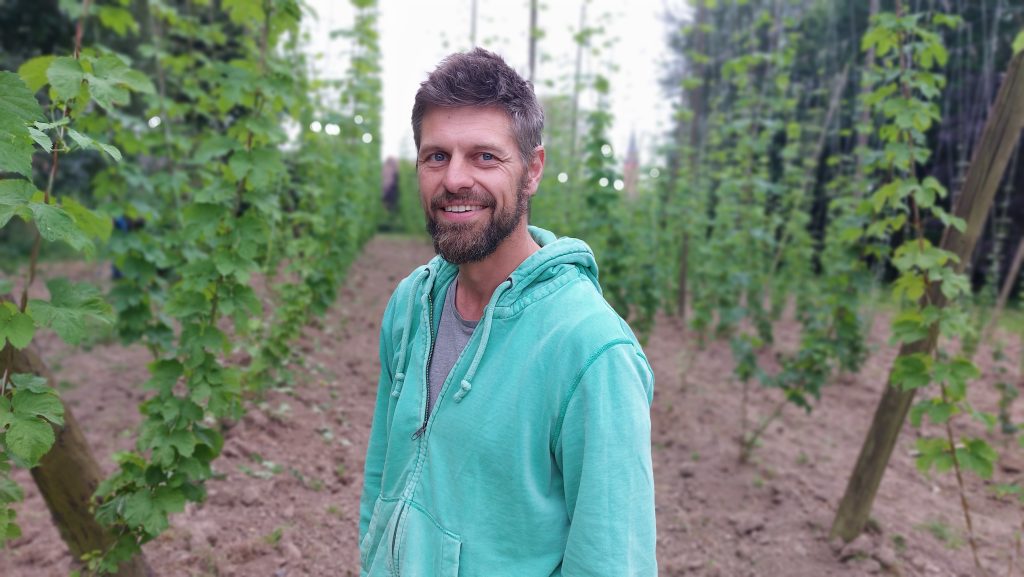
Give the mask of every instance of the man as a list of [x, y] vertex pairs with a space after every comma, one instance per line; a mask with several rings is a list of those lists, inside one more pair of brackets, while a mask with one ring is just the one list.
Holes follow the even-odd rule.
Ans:
[[527, 226], [528, 205], [540, 182], [546, 154], [540, 142], [544, 116], [530, 86], [495, 54], [479, 49], [447, 57], [418, 89], [412, 117], [421, 198], [438, 256], [400, 282], [385, 311], [380, 340], [381, 377], [367, 456], [360, 512], [361, 575], [445, 577], [653, 576], [657, 574], [649, 412], [654, 375], [631, 330], [601, 297], [593, 254], [583, 242]]

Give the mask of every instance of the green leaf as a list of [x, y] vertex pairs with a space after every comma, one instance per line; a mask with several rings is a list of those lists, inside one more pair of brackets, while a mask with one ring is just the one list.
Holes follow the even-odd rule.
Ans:
[[0, 279], [0, 296], [13, 292], [13, 282], [9, 280], [5, 279]]
[[186, 207], [183, 212], [186, 232], [193, 234], [213, 234], [216, 230], [220, 222], [221, 218], [227, 214], [229, 209], [226, 206], [202, 203], [193, 203]]
[[917, 440], [916, 445], [919, 454], [916, 460], [916, 465], [920, 472], [926, 473], [933, 467], [939, 472], [943, 472], [949, 470], [953, 464], [952, 454], [948, 443], [945, 439], [924, 437]]
[[941, 401], [941, 399], [933, 399], [927, 406], [926, 411], [929, 417], [934, 424], [944, 424], [954, 415], [960, 411], [955, 404]]
[[237, 141], [236, 139], [220, 135], [212, 135], [207, 137], [203, 137], [198, 147], [193, 155], [193, 159], [198, 163], [205, 164], [216, 158], [218, 158], [229, 152], [242, 148], [242, 144]]
[[45, 393], [40, 393], [19, 388], [15, 390], [12, 399], [12, 408], [15, 416], [32, 417], [38, 417], [43, 418], [57, 425], [63, 425], [64, 407], [56, 393], [51, 390]]
[[79, 229], [74, 220], [66, 211], [59, 207], [38, 202], [31, 202], [29, 207], [40, 234], [46, 240], [52, 242], [62, 241], [76, 250], [91, 253], [93, 246], [88, 237]]
[[18, 74], [24, 81], [33, 94], [50, 82], [47, 76], [47, 71], [56, 56], [51, 55], [44, 55], [35, 57], [23, 63], [18, 70]]
[[85, 75], [80, 62], [76, 59], [71, 57], [57, 57], [51, 64], [47, 71], [47, 76], [54, 91], [60, 100], [68, 100], [78, 95]]
[[908, 419], [913, 427], [921, 427], [922, 418], [927, 410], [927, 401], [924, 402], [916, 403], [911, 408], [908, 415]]
[[22, 533], [19, 526], [15, 523], [16, 515], [15, 510], [4, 507], [0, 507], [0, 547], [3, 547], [6, 541], [20, 537]]
[[113, 226], [111, 218], [104, 213], [91, 211], [70, 197], [64, 197], [62, 201], [62, 208], [73, 218], [80, 231], [92, 238], [96, 238], [104, 242], [108, 240], [111, 234]]
[[127, 105], [130, 99], [130, 91], [118, 81], [117, 77], [129, 68], [119, 58], [112, 56], [105, 56], [93, 62], [94, 73], [87, 75], [90, 95], [103, 108], [109, 110], [116, 105]]
[[26, 462], [30, 467], [35, 466], [38, 462], [51, 448], [55, 439], [53, 428], [49, 423], [37, 417], [32, 416], [28, 417], [17, 414], [12, 414], [10, 427], [5, 434], [5, 441], [8, 449], [12, 454]]
[[109, 324], [113, 322], [113, 312], [110, 306], [104, 302], [98, 290], [94, 287], [83, 283], [73, 284], [65, 279], [53, 279], [47, 282], [51, 297], [49, 302], [36, 299], [31, 300], [29, 304], [29, 312], [40, 325], [48, 327], [55, 331], [62, 339], [71, 344], [78, 344], [85, 337], [86, 321], [93, 320]]
[[196, 444], [196, 438], [190, 431], [182, 430], [178, 430], [171, 433], [164, 438], [165, 445], [173, 447], [182, 457], [188, 457], [193, 454]]
[[905, 391], [925, 386], [931, 382], [931, 372], [932, 358], [928, 355], [921, 352], [897, 357], [893, 364], [890, 375], [891, 384]]
[[146, 389], [157, 390], [165, 394], [170, 393], [180, 377], [184, 374], [184, 369], [180, 362], [176, 360], [168, 360], [166, 359], [153, 362], [149, 366], [152, 377], [142, 386]]
[[895, 299], [905, 298], [912, 301], [917, 301], [924, 295], [925, 289], [925, 281], [923, 276], [911, 271], [903, 273], [893, 285], [892, 291]]
[[974, 472], [982, 478], [987, 479], [991, 477], [993, 470], [994, 463], [998, 460], [998, 454], [987, 442], [982, 439], [964, 439], [964, 448], [958, 448], [956, 451], [957, 458], [963, 468]]
[[1018, 33], [1012, 44], [1013, 55], [1016, 55], [1024, 52], [1024, 29]]
[[182, 289], [174, 292], [168, 302], [165, 308], [165, 313], [174, 317], [181, 319], [197, 315], [201, 315], [210, 312], [210, 305], [207, 295], [203, 292], [187, 290]]
[[967, 275], [957, 272], [951, 268], [945, 267], [938, 271], [938, 277], [941, 281], [940, 289], [944, 296], [951, 301], [961, 294], [969, 294], [971, 290], [970, 282]]
[[13, 374], [12, 381], [17, 388], [34, 392], [39, 393], [53, 392], [53, 389], [50, 387], [46, 378], [32, 374]]
[[0, 477], [0, 506], [7, 503], [19, 502], [23, 500], [24, 494], [20, 486], [15, 482], [9, 478], [5, 477]]
[[28, 210], [29, 201], [36, 192], [36, 188], [28, 181], [19, 179], [0, 180], [0, 228], [4, 227], [15, 214], [21, 214], [27, 220], [31, 219], [31, 214]]
[[934, 363], [934, 380], [947, 384], [947, 390], [952, 400], [957, 401], [963, 399], [966, 394], [966, 386], [968, 382], [981, 376], [979, 369], [968, 359], [964, 357], [957, 357], [950, 361]]
[[69, 128], [67, 132], [75, 143], [82, 149], [86, 149], [101, 150], [118, 162], [122, 160], [122, 156], [119, 150], [115, 147], [107, 144], [101, 143], [73, 129]]
[[64, 126], [70, 123], [70, 118], [65, 116], [58, 120], [53, 122], [44, 122], [36, 121], [32, 123], [34, 127], [41, 131], [51, 130], [59, 127]]
[[139, 72], [131, 69], [118, 57], [111, 55], [106, 55], [92, 61], [93, 69], [92, 74], [86, 74], [86, 79], [89, 83], [89, 92], [99, 105], [108, 110], [117, 105], [126, 105], [130, 99], [130, 91], [151, 94], [155, 92], [153, 84], [146, 76]]
[[104, 143], [96, 142], [96, 146], [117, 162], [121, 161], [123, 157], [119, 149], [112, 145]]
[[29, 126], [27, 129], [30, 137], [42, 148], [48, 153], [52, 152], [52, 142], [51, 137], [33, 126]]
[[23, 349], [30, 343], [35, 332], [35, 325], [31, 316], [23, 313], [12, 303], [3, 301], [0, 305], [0, 349], [4, 344], [5, 340], [9, 341], [16, 349]]
[[43, 120], [42, 114], [33, 92], [17, 74], [0, 70], [0, 172], [9, 171], [31, 178], [32, 171], [31, 160], [34, 149], [26, 124], [35, 121]]
[[125, 36], [129, 31], [136, 35], [139, 30], [139, 25], [134, 18], [131, 12], [124, 8], [114, 6], [102, 5], [96, 9], [101, 25], [115, 32], [119, 36]]
[[259, 268], [258, 263], [246, 258], [237, 251], [226, 249], [215, 252], [213, 256], [213, 261], [219, 273], [225, 277], [234, 276], [241, 282], [247, 282], [248, 278], [248, 273]]
[[892, 338], [894, 342], [901, 343], [909, 343], [919, 341], [925, 339], [929, 333], [929, 328], [922, 316], [917, 310], [909, 310], [901, 313], [892, 321]]
[[258, 23], [264, 20], [263, 2], [260, 0], [223, 0], [223, 6], [224, 10], [228, 11], [231, 21], [237, 24], [244, 24], [248, 23], [253, 24]]
[[78, 145], [80, 149], [88, 150], [93, 148], [93, 140], [89, 137], [72, 128], [68, 128], [67, 132], [73, 141]]
[[0, 117], [14, 118], [24, 123], [43, 120], [41, 110], [33, 94], [25, 83], [17, 74], [6, 71], [0, 71]]
[[167, 517], [164, 512], [154, 501], [148, 490], [144, 489], [128, 496], [125, 500], [123, 514], [126, 522], [132, 525], [140, 527], [150, 535], [157, 535], [168, 527]]

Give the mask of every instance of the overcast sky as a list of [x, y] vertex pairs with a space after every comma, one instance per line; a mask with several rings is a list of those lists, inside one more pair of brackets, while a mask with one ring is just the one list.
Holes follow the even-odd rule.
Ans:
[[[616, 38], [615, 46], [598, 58], [588, 58], [584, 69], [599, 71], [612, 79], [611, 106], [615, 118], [612, 139], [617, 159], [624, 155], [631, 131], [635, 131], [644, 161], [650, 158], [648, 152], [667, 129], [672, 107], [664, 101], [658, 82], [664, 50], [666, 31], [661, 18], [663, 0], [591, 0], [587, 9], [588, 23], [606, 21], [607, 38]], [[380, 0], [380, 24], [382, 59], [383, 107], [382, 147], [384, 156], [415, 156], [409, 118], [417, 86], [446, 54], [470, 48], [470, 15], [472, 0]], [[538, 94], [569, 90], [576, 51], [571, 35], [579, 28], [580, 0], [543, 0], [538, 23], [546, 35], [540, 40], [536, 82]], [[477, 44], [500, 54], [525, 77], [528, 69], [529, 0], [478, 0]], [[336, 78], [343, 76], [347, 65], [345, 54], [347, 39], [330, 40], [329, 31], [351, 26], [353, 11], [349, 3], [338, 0], [309, 0], [319, 17], [307, 26], [312, 38], [310, 50], [325, 54], [318, 64], [321, 74]], [[618, 71], [608, 70], [609, 62], [618, 66]]]

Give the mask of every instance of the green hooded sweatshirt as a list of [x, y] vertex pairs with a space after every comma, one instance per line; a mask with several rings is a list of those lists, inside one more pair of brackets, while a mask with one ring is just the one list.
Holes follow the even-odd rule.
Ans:
[[438, 256], [400, 282], [384, 313], [380, 344], [381, 376], [367, 455], [360, 511], [361, 575], [373, 577], [524, 577], [575, 576], [656, 577], [654, 489], [651, 458], [649, 413], [653, 390], [653, 373], [632, 331], [601, 296], [594, 256], [585, 243], [530, 226], [530, 232], [542, 248], [525, 260], [494, 292], [470, 340], [446, 380], [432, 410], [427, 410], [428, 367], [445, 295], [459, 269]]

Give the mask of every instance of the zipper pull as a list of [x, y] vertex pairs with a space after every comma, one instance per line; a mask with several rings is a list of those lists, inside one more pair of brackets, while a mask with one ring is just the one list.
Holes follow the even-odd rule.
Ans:
[[425, 432], [427, 425], [426, 420], [423, 425], [416, 431], [412, 434], [411, 439], [416, 440], [420, 439]]

